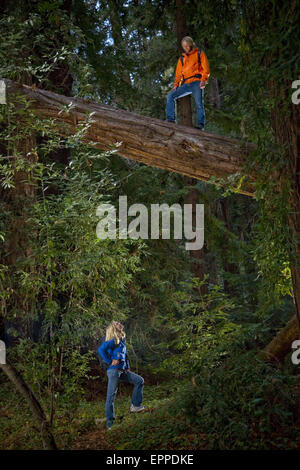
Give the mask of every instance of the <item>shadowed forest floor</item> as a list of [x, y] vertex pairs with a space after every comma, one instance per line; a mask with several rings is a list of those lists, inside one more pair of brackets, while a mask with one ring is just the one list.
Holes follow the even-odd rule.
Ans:
[[[134, 414], [129, 411], [133, 386], [129, 384], [119, 383], [117, 397], [115, 402], [116, 422], [112, 432], [106, 432], [105, 423], [95, 424], [97, 420], [105, 417], [105, 411], [106, 381], [101, 373], [101, 378], [88, 381], [85, 388], [85, 397], [72, 409], [62, 406], [57, 408], [55, 416], [54, 432], [57, 443], [60, 449], [94, 449], [98, 450], [147, 449], [202, 449], [205, 445], [205, 436], [186, 422], [183, 417], [179, 418], [172, 415], [172, 395], [180, 384], [183, 380], [166, 378], [158, 385], [153, 377], [145, 378], [144, 397], [143, 404], [147, 407], [147, 411]], [[37, 429], [32, 421], [29, 410], [22, 408], [22, 399], [17, 395], [8, 382], [2, 382], [1, 387], [1, 406], [0, 410], [1, 434], [1, 449], [43, 449]], [[22, 413], [16, 413], [16, 409], [22, 409]]]
[[[115, 402], [116, 420], [113, 431], [107, 432], [105, 426], [105, 422], [99, 423], [105, 416], [104, 412], [106, 391], [106, 377], [96, 367], [92, 371], [93, 379], [87, 380], [84, 386], [85, 393], [83, 398], [72, 407], [68, 402], [66, 406], [60, 404], [56, 409], [53, 432], [58, 445], [60, 449], [81, 450], [137, 450], [141, 449], [158, 450], [184, 450], [215, 449], [217, 436], [203, 434], [198, 426], [188, 421], [183, 411], [176, 406], [176, 393], [187, 380], [182, 378], [164, 377], [156, 377], [138, 372], [145, 378], [144, 397], [143, 404], [147, 407], [147, 411], [134, 414], [129, 411], [131, 401], [132, 385], [119, 382], [117, 397]], [[18, 394], [11, 388], [10, 382], [2, 381], [0, 389], [1, 406], [0, 411], [0, 435], [1, 449], [42, 449], [42, 444], [38, 430], [33, 422], [29, 411]], [[297, 449], [300, 445], [300, 421], [294, 430], [294, 439], [287, 439], [282, 429], [277, 428], [268, 433], [268, 448], [280, 449]], [[253, 434], [249, 443], [249, 448], [265, 448], [265, 434]], [[42, 403], [45, 409], [48, 404]]]

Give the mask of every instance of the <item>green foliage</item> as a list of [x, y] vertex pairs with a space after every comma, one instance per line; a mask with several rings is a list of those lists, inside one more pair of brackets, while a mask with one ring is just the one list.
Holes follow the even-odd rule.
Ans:
[[[115, 178], [105, 166], [108, 158], [115, 150], [101, 152], [80, 143], [90, 123], [90, 116], [79, 126], [75, 134], [66, 139], [55, 136], [55, 128], [51, 120], [38, 120], [30, 111], [26, 115], [26, 123], [22, 122], [23, 117], [18, 111], [19, 101], [16, 105], [9, 105], [2, 114], [2, 123], [9, 123], [3, 130], [1, 138], [9, 144], [7, 148], [10, 155], [5, 157], [1, 166], [2, 186], [7, 192], [17, 188], [15, 181], [21, 172], [27, 176], [28, 182], [35, 191], [34, 203], [25, 197], [17, 203], [30, 207], [22, 228], [23, 239], [30, 243], [30, 257], [19, 257], [12, 275], [5, 276], [6, 268], [4, 264], [1, 288], [3, 301], [1, 305], [7, 326], [7, 333], [19, 343], [9, 352], [20, 365], [25, 377], [41, 395], [50, 393], [57, 399], [63, 394], [63, 401], [71, 401], [80, 397], [83, 391], [80, 387], [81, 380], [87, 376], [89, 363], [94, 357], [97, 342], [111, 316], [126, 320], [126, 312], [120, 309], [117, 299], [140, 268], [140, 252], [144, 244], [139, 240], [116, 241], [98, 239], [96, 235], [97, 216], [96, 209], [101, 202], [110, 202], [111, 194], [118, 187]], [[28, 137], [29, 129], [40, 134], [47, 133], [47, 140], [43, 140], [42, 145], [32, 148], [31, 152], [36, 158], [24, 158], [18, 143]], [[11, 206], [2, 214], [1, 221], [2, 237], [4, 241], [3, 251], [12, 236], [17, 207]], [[51, 159], [52, 152], [65, 148], [71, 149], [71, 158], [66, 166]], [[17, 285], [18, 295], [25, 299], [26, 319], [17, 300], [12, 295]]]
[[199, 426], [202, 432], [210, 437], [211, 448], [222, 449], [269, 449], [284, 446], [286, 441], [290, 440], [291, 446], [295, 446], [293, 430], [296, 420], [294, 409], [295, 396], [293, 390], [297, 382], [295, 375], [281, 371], [272, 366], [258, 360], [254, 351], [245, 352], [241, 349], [239, 355], [237, 351], [218, 368], [213, 368], [210, 359], [198, 374], [194, 377], [193, 382], [185, 385], [178, 394], [178, 398], [173, 408], [186, 414], [189, 423]]
[[[240, 334], [242, 327], [230, 319], [230, 314], [236, 307], [233, 301], [220, 291], [219, 286], [215, 286], [208, 295], [202, 297], [200, 301], [196, 302], [188, 301], [188, 294], [183, 295], [189, 287], [185, 284], [185, 291], [177, 293], [177, 302], [181, 304], [179, 309], [178, 318], [174, 318], [172, 331], [173, 329], [174, 339], [169, 342], [169, 353], [161, 363], [159, 369], [166, 370], [171, 368], [177, 375], [185, 375], [190, 376], [201, 371], [209, 359], [212, 370], [219, 365], [228, 354], [232, 347], [232, 343], [236, 337]], [[194, 287], [200, 286], [199, 279], [194, 278]]]
[[[62, 67], [67, 67], [70, 73], [83, 66], [87, 74], [90, 70], [88, 64], [84, 64], [80, 56], [76, 53], [76, 49], [80, 48], [84, 39], [81, 31], [66, 13], [60, 7], [59, 2], [53, 2], [50, 13], [45, 2], [38, 2], [37, 9], [30, 11], [24, 7], [19, 10], [17, 1], [15, 7], [9, 14], [3, 15], [0, 21], [0, 38], [2, 46], [0, 53], [0, 76], [18, 81], [22, 81], [24, 77], [30, 77], [34, 81], [38, 80], [39, 86], [52, 89], [53, 85], [51, 77]], [[81, 74], [80, 91], [84, 89], [88, 77]], [[53, 27], [58, 32], [53, 36]]]

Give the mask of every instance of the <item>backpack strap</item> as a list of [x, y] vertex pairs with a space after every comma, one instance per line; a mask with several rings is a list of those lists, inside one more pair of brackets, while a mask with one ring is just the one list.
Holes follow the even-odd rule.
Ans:
[[200, 69], [201, 61], [201, 56], [200, 58], [202, 50], [199, 50], [198, 48], [198, 66]]
[[[201, 56], [200, 58], [202, 50], [197, 49], [199, 50], [197, 51], [198, 59], [198, 66], [200, 69], [201, 61]], [[183, 58], [184, 58], [182, 54], [180, 57], [180, 58], [182, 66], [183, 66]]]

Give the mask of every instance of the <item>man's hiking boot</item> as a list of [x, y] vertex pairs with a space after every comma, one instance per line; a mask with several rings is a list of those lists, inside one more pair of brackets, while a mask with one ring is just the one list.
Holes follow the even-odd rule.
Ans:
[[204, 131], [204, 127], [203, 127], [197, 125], [194, 127], [201, 130]]
[[144, 410], [147, 408], [144, 406], [135, 406], [132, 404], [131, 403], [130, 411], [133, 412], [139, 412]]
[[176, 121], [170, 120], [165, 120], [165, 122], [176, 124]]

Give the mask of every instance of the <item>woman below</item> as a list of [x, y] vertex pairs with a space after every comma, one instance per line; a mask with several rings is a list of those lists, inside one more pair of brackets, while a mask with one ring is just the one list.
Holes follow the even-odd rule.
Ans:
[[104, 361], [108, 364], [107, 373], [108, 381], [106, 403], [105, 407], [106, 417], [106, 426], [109, 431], [115, 419], [114, 401], [117, 393], [118, 383], [119, 380], [134, 384], [134, 388], [132, 394], [130, 412], [139, 412], [146, 409], [142, 405], [144, 381], [143, 377], [135, 373], [130, 371], [130, 367], [126, 347], [126, 336], [123, 325], [119, 322], [113, 321], [107, 326], [105, 341], [99, 346], [98, 351]]

